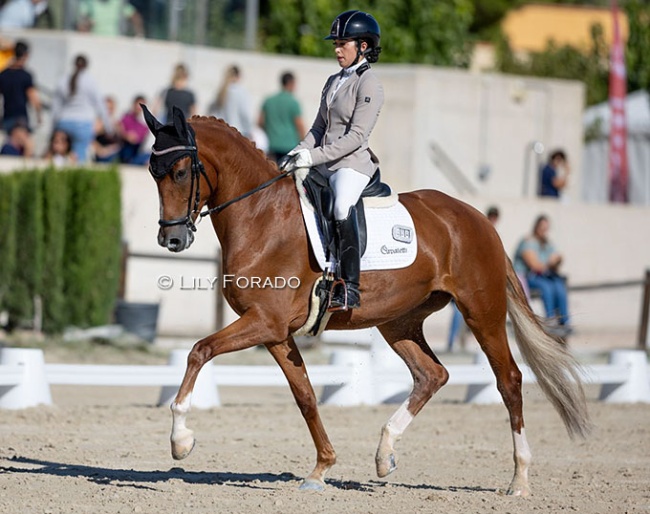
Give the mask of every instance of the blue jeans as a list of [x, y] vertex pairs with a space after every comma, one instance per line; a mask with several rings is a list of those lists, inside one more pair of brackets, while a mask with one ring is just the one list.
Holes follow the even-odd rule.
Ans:
[[89, 121], [65, 120], [59, 120], [56, 125], [56, 129], [61, 129], [70, 135], [72, 140], [72, 150], [77, 156], [78, 162], [83, 163], [88, 162], [88, 149], [94, 138], [93, 123]]
[[569, 318], [567, 292], [565, 281], [563, 278], [557, 275], [541, 275], [533, 273], [529, 273], [526, 277], [530, 290], [539, 290], [547, 317], [552, 318], [556, 317], [561, 325], [568, 324]]
[[462, 314], [453, 299], [451, 303], [453, 308], [452, 320], [448, 335], [447, 350], [451, 352], [455, 341], [461, 328], [461, 325], [465, 322]]

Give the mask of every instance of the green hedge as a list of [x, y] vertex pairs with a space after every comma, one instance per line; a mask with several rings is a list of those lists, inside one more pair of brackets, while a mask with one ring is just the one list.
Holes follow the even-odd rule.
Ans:
[[85, 327], [109, 323], [111, 319], [119, 283], [121, 248], [121, 210], [119, 174], [116, 169], [105, 170], [81, 169], [59, 170], [50, 169], [22, 171], [0, 176], [0, 221], [6, 240], [0, 240], [0, 258], [3, 263], [0, 273], [0, 308], [9, 312], [10, 324], [14, 326], [30, 325], [34, 317], [34, 298], [41, 297], [43, 308], [43, 329], [49, 333], [58, 332], [69, 325]]

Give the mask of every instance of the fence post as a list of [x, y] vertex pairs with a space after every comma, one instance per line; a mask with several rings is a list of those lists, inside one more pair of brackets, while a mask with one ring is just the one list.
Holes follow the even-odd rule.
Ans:
[[480, 351], [475, 354], [474, 362], [477, 366], [481, 366], [481, 372], [488, 372], [491, 377], [489, 381], [481, 384], [470, 384], [468, 387], [465, 401], [466, 403], [489, 404], [502, 403], [502, 397], [496, 386], [496, 378], [489, 364], [486, 354]]
[[371, 387], [372, 375], [372, 367], [370, 351], [366, 348], [356, 348], [343, 348], [335, 350], [332, 354], [330, 360], [330, 364], [336, 366], [349, 366], [351, 371], [351, 380], [340, 386], [325, 386], [321, 398], [321, 403], [330, 405], [343, 406], [353, 406], [365, 404], [373, 404], [373, 392]]
[[629, 370], [626, 382], [620, 383], [604, 384], [601, 390], [599, 399], [606, 402], [613, 403], [632, 403], [637, 402], [650, 403], [650, 374], [648, 367], [646, 352], [637, 350], [615, 350], [610, 353], [609, 364], [616, 366], [627, 366]]
[[15, 385], [8, 385], [0, 386], [0, 408], [9, 409], [20, 409], [37, 406], [41, 404], [52, 405], [52, 400], [49, 385], [46, 378], [44, 356], [43, 351], [39, 349], [9, 348], [1, 348], [0, 353], [0, 365], [23, 367], [24, 371], [20, 382]]
[[[202, 409], [206, 409], [220, 406], [220, 399], [214, 375], [214, 368], [211, 360], [203, 366], [197, 378], [192, 394], [191, 404], [193, 408]], [[176, 366], [184, 370], [187, 362], [189, 350], [183, 349], [178, 350], [173, 350], [170, 355], [169, 362], [169, 366]], [[164, 386], [161, 391], [158, 405], [170, 405], [177, 393], [180, 386], [180, 378], [178, 386]]]
[[650, 269], [646, 269], [643, 290], [643, 297], [641, 314], [639, 328], [638, 338], [637, 340], [639, 349], [646, 350], [648, 343], [648, 329], [650, 313]]

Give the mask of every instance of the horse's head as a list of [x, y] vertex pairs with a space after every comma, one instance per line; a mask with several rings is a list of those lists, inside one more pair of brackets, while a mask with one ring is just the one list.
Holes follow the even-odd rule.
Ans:
[[194, 223], [201, 207], [204, 203], [209, 192], [200, 189], [201, 175], [205, 177], [207, 184], [212, 188], [206, 175], [202, 164], [199, 160], [197, 147], [193, 129], [187, 122], [181, 110], [174, 107], [171, 121], [164, 125], [159, 122], [144, 105], [142, 105], [145, 121], [155, 137], [149, 169], [157, 184], [160, 201], [160, 211], [158, 243], [173, 252], [179, 252], [188, 248], [193, 243], [195, 227]]

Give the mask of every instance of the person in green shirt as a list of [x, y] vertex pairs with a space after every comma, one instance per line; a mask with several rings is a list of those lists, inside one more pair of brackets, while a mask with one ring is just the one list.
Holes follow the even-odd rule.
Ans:
[[258, 122], [259, 126], [266, 132], [269, 142], [268, 157], [277, 161], [296, 146], [305, 135], [304, 125], [302, 119], [300, 106], [294, 95], [296, 81], [294, 75], [290, 72], [286, 72], [281, 75], [281, 91], [267, 98], [263, 103]]
[[78, 31], [89, 32], [99, 35], [110, 36], [117, 36], [127, 33], [125, 24], [126, 20], [131, 22], [133, 32], [136, 37], [144, 37], [143, 21], [137, 10], [126, 0], [81, 0], [79, 4], [79, 20], [77, 24]]

